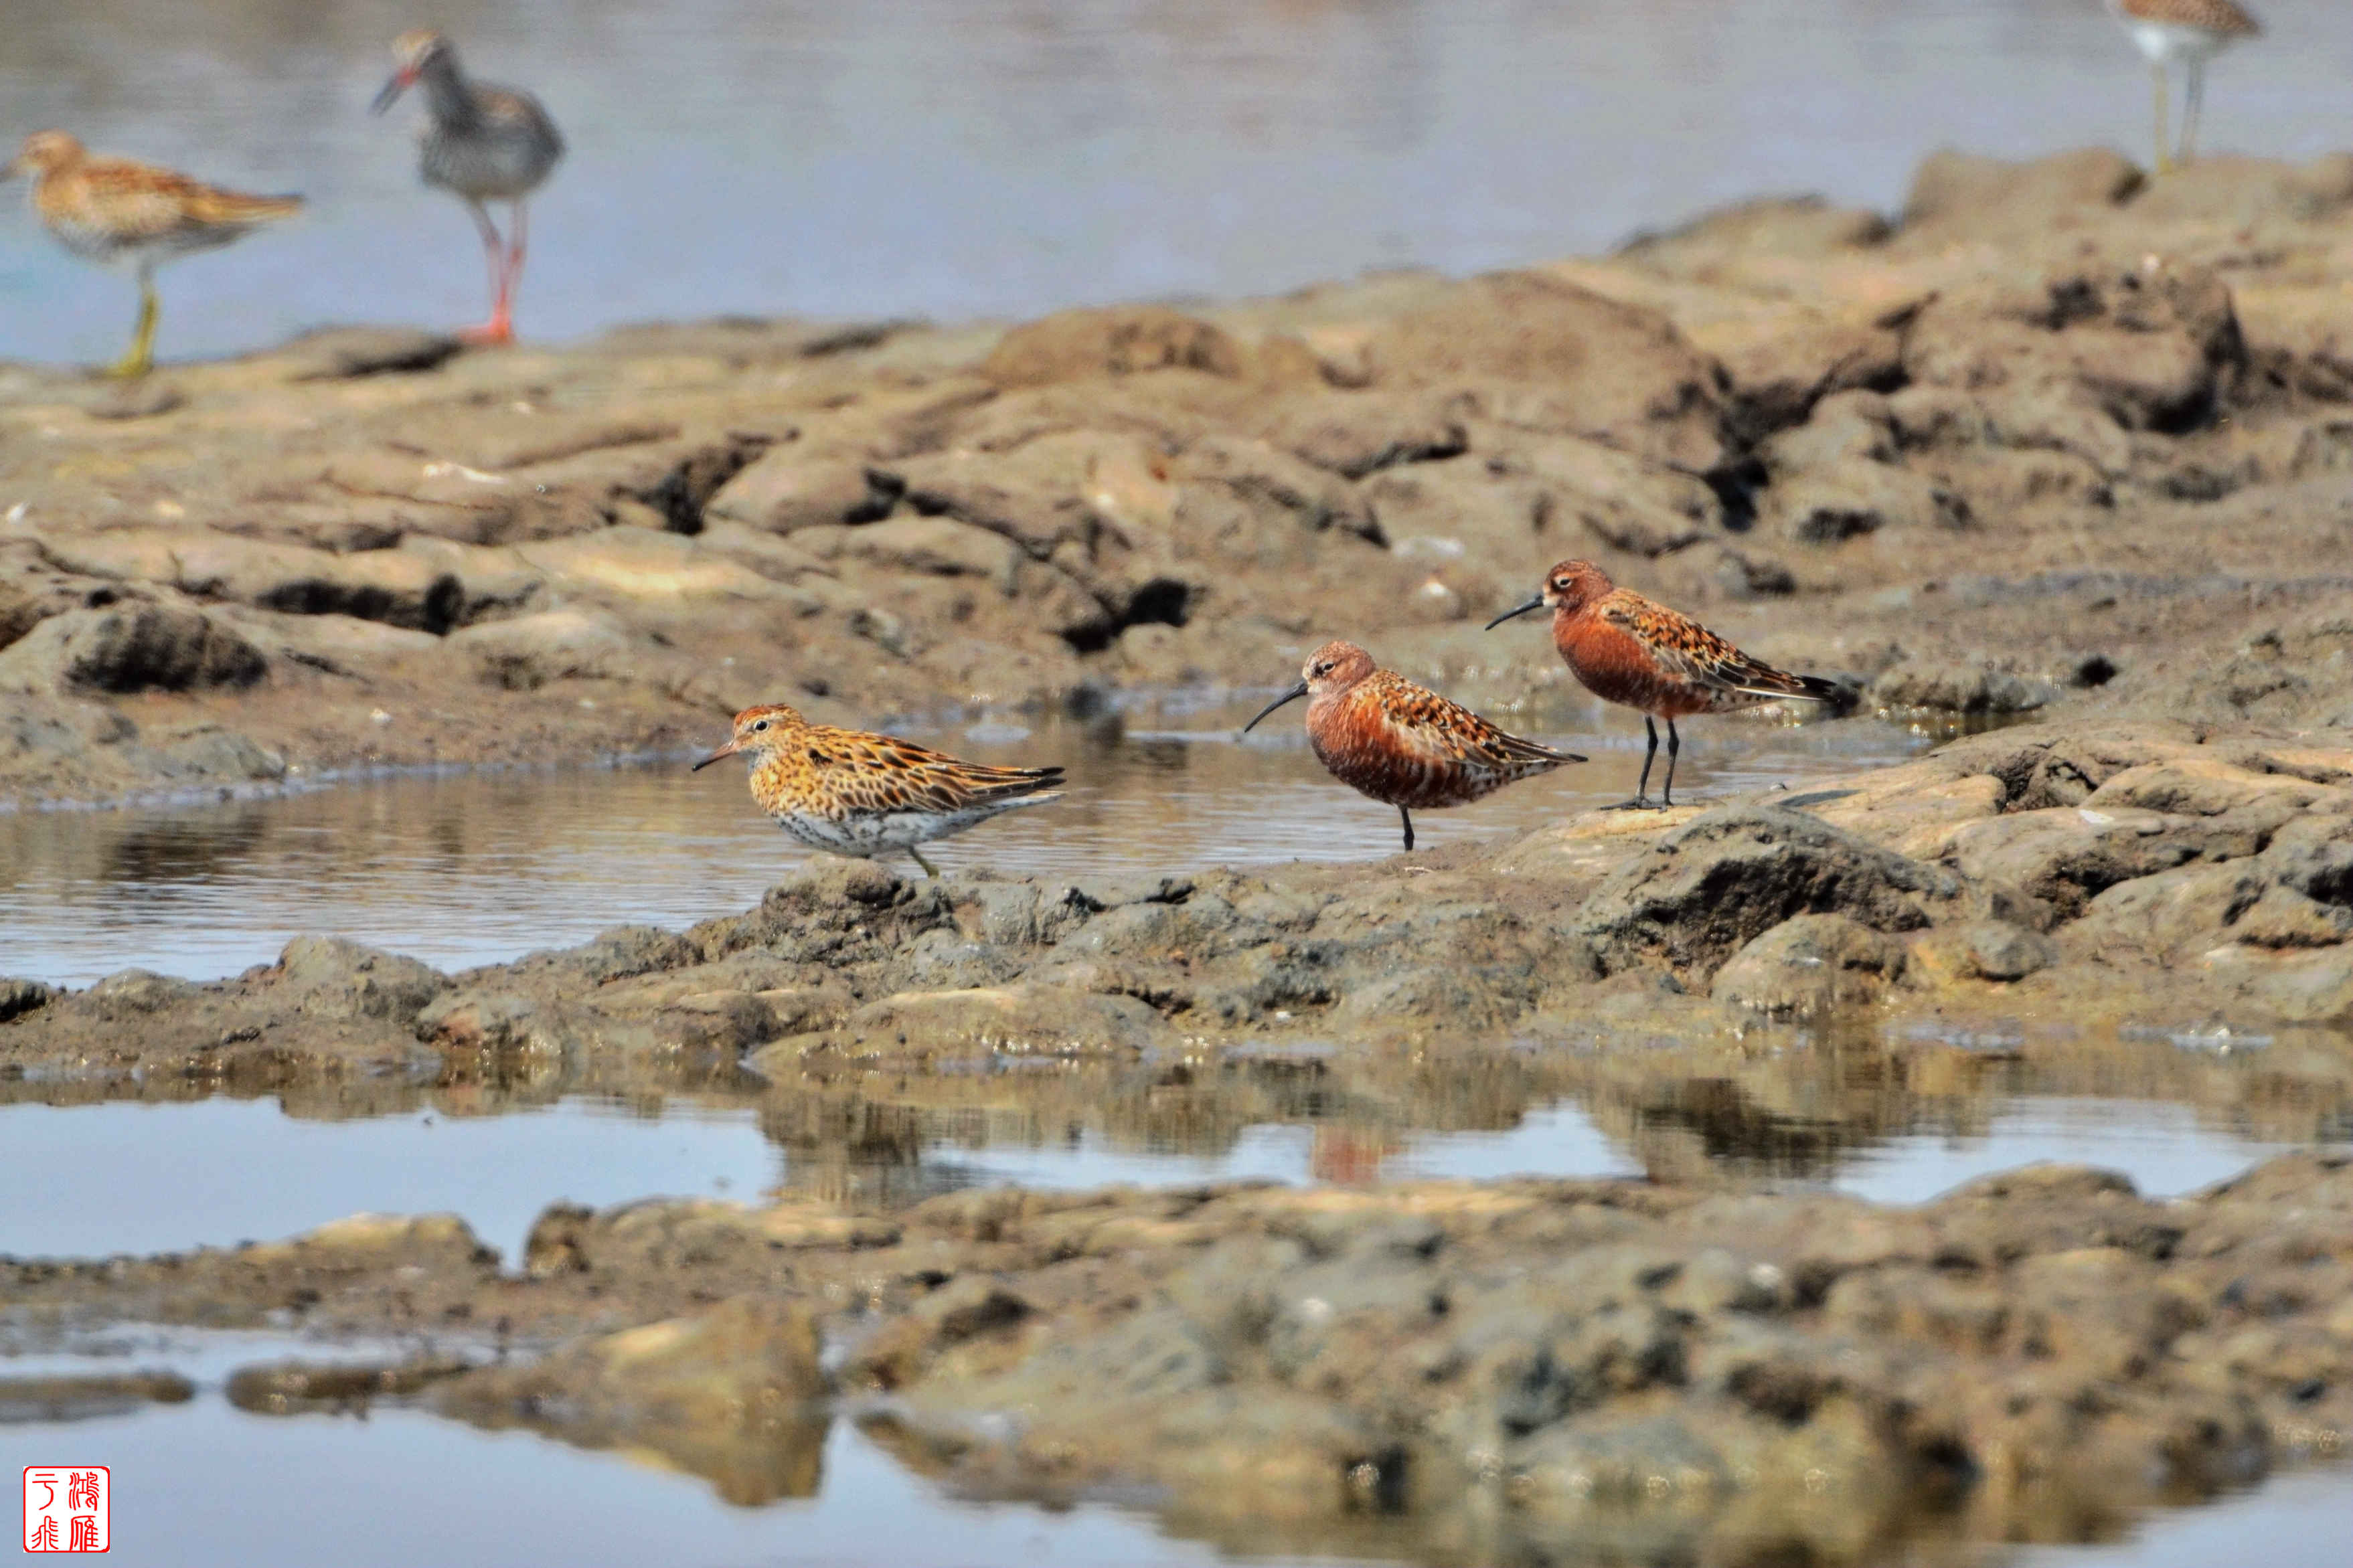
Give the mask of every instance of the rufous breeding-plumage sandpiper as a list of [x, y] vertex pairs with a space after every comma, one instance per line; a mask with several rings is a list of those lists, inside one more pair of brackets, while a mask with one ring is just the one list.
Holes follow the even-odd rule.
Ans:
[[298, 195], [251, 195], [215, 186], [167, 169], [124, 158], [92, 155], [72, 134], [51, 129], [29, 136], [16, 157], [0, 170], [0, 181], [28, 174], [35, 176], [30, 205], [47, 230], [66, 249], [85, 259], [132, 270], [139, 283], [140, 307], [132, 343], [109, 374], [128, 378], [145, 374], [151, 368], [159, 307], [153, 276], [158, 266], [180, 257], [228, 245], [260, 225], [294, 216], [304, 205]]
[[1305, 722], [1311, 748], [1332, 775], [1372, 799], [1398, 807], [1406, 851], [1416, 843], [1409, 810], [1445, 808], [1472, 803], [1512, 783], [1587, 760], [1508, 733], [1467, 709], [1377, 665], [1366, 650], [1344, 640], [1319, 647], [1305, 661], [1300, 681], [1266, 706], [1242, 730], [1246, 733], [1277, 709], [1302, 697], [1311, 697]]
[[1672, 808], [1672, 784], [1679, 745], [1676, 718], [1751, 708], [1770, 701], [1797, 699], [1845, 707], [1851, 695], [1833, 681], [1783, 671], [1759, 661], [1686, 616], [1620, 587], [1593, 563], [1568, 559], [1551, 568], [1539, 595], [1488, 622], [1488, 629], [1538, 609], [1551, 609], [1555, 647], [1579, 682], [1605, 700], [1643, 712], [1649, 745], [1636, 793], [1627, 808], [1648, 809], [1647, 779], [1659, 747], [1656, 719], [1667, 722], [1669, 762], [1662, 805]]
[[[512, 305], [527, 249], [527, 197], [544, 182], [565, 152], [565, 144], [549, 114], [533, 95], [518, 89], [470, 80], [462, 71], [455, 47], [438, 31], [418, 30], [403, 34], [393, 46], [397, 68], [373, 102], [373, 112], [383, 114], [410, 86], [422, 86], [430, 121], [421, 143], [420, 170], [424, 183], [451, 191], [467, 203], [481, 236], [491, 283], [492, 312], [489, 321], [460, 335], [479, 344], [512, 342]], [[511, 203], [509, 228], [502, 237], [485, 204], [497, 199]]]
[[[2192, 159], [2202, 100], [2204, 69], [2208, 61], [2230, 45], [2260, 35], [2257, 20], [2230, 0], [2108, 0], [2109, 7], [2150, 63], [2154, 82], [2156, 168], [2161, 173]], [[2183, 63], [2185, 78], [2183, 122], [2178, 158], [2168, 148], [2168, 66], [2176, 59]]]
[[757, 804], [792, 837], [809, 847], [864, 859], [893, 850], [906, 850], [929, 876], [938, 873], [917, 846], [956, 834], [1001, 813], [1058, 800], [1063, 768], [1001, 768], [966, 762], [888, 735], [812, 724], [788, 705], [750, 707], [734, 716], [731, 740], [694, 764], [695, 771], [733, 754], [750, 758], [750, 789]]

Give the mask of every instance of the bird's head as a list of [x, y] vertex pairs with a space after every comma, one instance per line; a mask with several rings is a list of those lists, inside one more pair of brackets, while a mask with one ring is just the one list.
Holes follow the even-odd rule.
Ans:
[[1487, 629], [1516, 617], [1543, 608], [1574, 613], [1613, 592], [1615, 584], [1599, 567], [1588, 561], [1573, 559], [1558, 563], [1546, 573], [1539, 595], [1487, 622]]
[[455, 63], [455, 49], [444, 34], [431, 29], [417, 29], [402, 34], [391, 46], [396, 69], [373, 101], [372, 111], [379, 114], [389, 109], [401, 94], [428, 71], [439, 66]]
[[806, 721], [796, 710], [779, 703], [751, 707], [734, 715], [731, 740], [694, 764], [694, 771], [735, 754], [750, 755], [754, 760], [783, 746], [794, 735], [807, 728]]
[[1303, 663], [1300, 680], [1267, 706], [1244, 727], [1244, 733], [1281, 706], [1304, 696], [1319, 698], [1345, 692], [1376, 672], [1377, 666], [1368, 652], [1355, 644], [1335, 640], [1317, 648]]
[[16, 157], [5, 165], [0, 165], [0, 181], [26, 174], [46, 175], [80, 162], [85, 156], [84, 145], [70, 133], [57, 129], [34, 132], [26, 138]]

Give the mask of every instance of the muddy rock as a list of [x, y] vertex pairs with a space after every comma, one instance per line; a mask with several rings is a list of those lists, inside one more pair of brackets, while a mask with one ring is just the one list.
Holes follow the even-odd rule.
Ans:
[[1061, 312], [1008, 332], [979, 367], [980, 374], [1004, 386], [1023, 386], [1166, 370], [1188, 370], [1223, 377], [1241, 374], [1244, 358], [1240, 347], [1219, 328], [1162, 307], [1129, 306]]
[[369, 1364], [315, 1363], [295, 1361], [241, 1367], [230, 1375], [224, 1392], [231, 1405], [252, 1415], [277, 1415], [311, 1412], [364, 1415], [374, 1401], [404, 1399], [467, 1370], [468, 1363], [455, 1357], [427, 1356], [389, 1363]]
[[377, 951], [341, 938], [308, 936], [295, 938], [284, 950], [279, 962], [284, 986], [300, 994], [299, 1006], [303, 1012], [325, 1018], [378, 1017], [400, 1026], [413, 1022], [419, 1012], [450, 986], [448, 978], [416, 960]]
[[484, 1367], [443, 1383], [434, 1393], [435, 1408], [491, 1430], [522, 1426], [588, 1448], [634, 1447], [651, 1450], [681, 1468], [710, 1478], [723, 1499], [743, 1507], [815, 1494], [827, 1420], [814, 1405], [825, 1392], [815, 1321], [805, 1307], [741, 1296], [694, 1315], [654, 1322], [586, 1341], [524, 1368]]
[[1809, 471], [1767, 489], [1759, 505], [1760, 523], [1778, 536], [1797, 544], [1827, 545], [1891, 529], [1967, 529], [1971, 520], [1969, 506], [1960, 496], [1921, 475], [1880, 462], [1852, 460]]
[[47, 617], [0, 652], [0, 689], [29, 693], [175, 691], [251, 687], [268, 673], [267, 660], [249, 642], [201, 610], [184, 606], [150, 604], [71, 611]]
[[5, 1022], [45, 1005], [55, 994], [52, 987], [41, 982], [12, 977], [0, 979], [0, 1022]]
[[453, 336], [405, 328], [353, 326], [323, 329], [298, 336], [279, 351], [290, 377], [296, 380], [341, 380], [391, 374], [433, 371], [461, 352], [462, 344]]
[[708, 500], [703, 512], [706, 521], [731, 521], [787, 536], [804, 528], [866, 522], [889, 510], [892, 496], [871, 481], [867, 456], [855, 450], [818, 449], [790, 443], [774, 448], [735, 475]]
[[1886, 983], [1902, 976], [1905, 954], [1900, 942], [1841, 914], [1807, 914], [1781, 922], [1742, 947], [1715, 973], [1711, 993], [1717, 998], [1772, 1017], [1802, 1016], [1859, 1006], [1877, 999]]
[[185, 1404], [195, 1397], [195, 1387], [186, 1378], [169, 1372], [142, 1372], [124, 1373], [76, 1376], [15, 1376], [0, 1378], [0, 1424], [12, 1425], [93, 1419], [131, 1414], [150, 1404]]
[[1606, 298], [1569, 282], [1531, 271], [1472, 279], [1445, 290], [1424, 308], [1376, 329], [1367, 350], [1380, 385], [1493, 384], [1477, 395], [1480, 413], [1504, 423], [1561, 433], [1602, 432], [1634, 449], [1704, 469], [1721, 454], [1719, 371], [1662, 315]]
[[1603, 883], [1586, 901], [1577, 917], [1605, 968], [1611, 973], [1649, 962], [1711, 974], [1736, 952], [1798, 914], [1838, 914], [1877, 932], [1899, 933], [1925, 927], [1957, 905], [1962, 884], [1947, 871], [1905, 858], [1800, 813], [1752, 806], [1710, 811], [1668, 835]]
[[1936, 229], [1946, 233], [1982, 232], [1989, 228], [2080, 228], [2086, 218], [2131, 199], [2144, 188], [2145, 177], [2134, 164], [2111, 150], [2098, 149], [2059, 154], [2019, 163], [1952, 151], [1936, 153], [1915, 171], [1902, 218], [1908, 236]]
[[480, 683], [511, 690], [532, 691], [557, 680], [609, 679], [632, 671], [638, 659], [649, 652], [616, 616], [591, 609], [565, 608], [470, 626], [449, 636], [446, 647], [469, 662]]

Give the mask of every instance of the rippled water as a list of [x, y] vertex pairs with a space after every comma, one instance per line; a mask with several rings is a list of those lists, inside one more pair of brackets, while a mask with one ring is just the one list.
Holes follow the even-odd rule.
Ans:
[[[326, 6], [247, 0], [17, 0], [0, 29], [0, 142], [55, 123], [100, 148], [167, 161], [254, 188], [302, 190], [313, 205], [299, 223], [173, 268], [164, 284], [164, 353], [183, 356], [252, 347], [303, 326], [357, 319], [458, 324], [483, 314], [480, 251], [461, 205], [417, 186], [407, 105], [382, 121], [365, 113], [394, 35], [428, 16], [448, 28], [483, 74], [534, 88], [564, 127], [571, 153], [534, 207], [524, 329], [562, 338], [619, 321], [736, 311], [839, 316], [1020, 314], [1113, 299], [1272, 291], [1388, 264], [1469, 270], [1592, 250], [1726, 200], [1796, 189], [1892, 209], [1919, 157], [1943, 144], [2013, 157], [2100, 142], [2147, 157], [2147, 75], [2097, 0], [1652, 0], [1641, 5], [1552, 5], [1519, 0], [901, 0], [881, 5], [726, 0], [343, 0]], [[2215, 68], [2207, 112], [2207, 145], [2301, 159], [2347, 146], [2353, 34], [2337, 0], [2264, 0], [2266, 36]], [[0, 223], [0, 358], [111, 359], [130, 327], [129, 286], [70, 260], [16, 213]]]
[[[690, 773], [682, 762], [607, 771], [393, 778], [277, 798], [161, 809], [0, 814], [0, 973], [78, 984], [130, 965], [192, 978], [216, 978], [274, 959], [290, 935], [335, 932], [455, 969], [575, 942], [620, 921], [681, 925], [744, 909], [811, 853], [779, 833], [753, 805], [738, 764]], [[1239, 743], [1234, 731], [1257, 705], [1238, 698], [1230, 705], [1164, 721], [1185, 728], [978, 725], [917, 737], [983, 762], [1066, 764], [1073, 781], [1063, 802], [1007, 816], [926, 852], [943, 869], [989, 865], [1008, 873], [1077, 877], [1389, 856], [1400, 847], [1395, 813], [1332, 782], [1308, 751], [1293, 708]], [[1927, 742], [1876, 720], [1782, 726], [1737, 720], [1694, 726], [1678, 773], [1679, 797], [1695, 800], [1812, 781], [1900, 758]], [[1640, 732], [1581, 706], [1567, 728], [1526, 727], [1595, 759], [1457, 810], [1417, 815], [1423, 848], [1528, 829], [1629, 795], [1641, 763]]]

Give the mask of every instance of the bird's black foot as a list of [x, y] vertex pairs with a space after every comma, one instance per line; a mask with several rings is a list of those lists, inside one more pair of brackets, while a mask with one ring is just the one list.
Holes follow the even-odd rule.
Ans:
[[1598, 808], [1606, 811], [1643, 811], [1666, 809], [1661, 803], [1653, 801], [1644, 795], [1638, 795], [1630, 800]]

